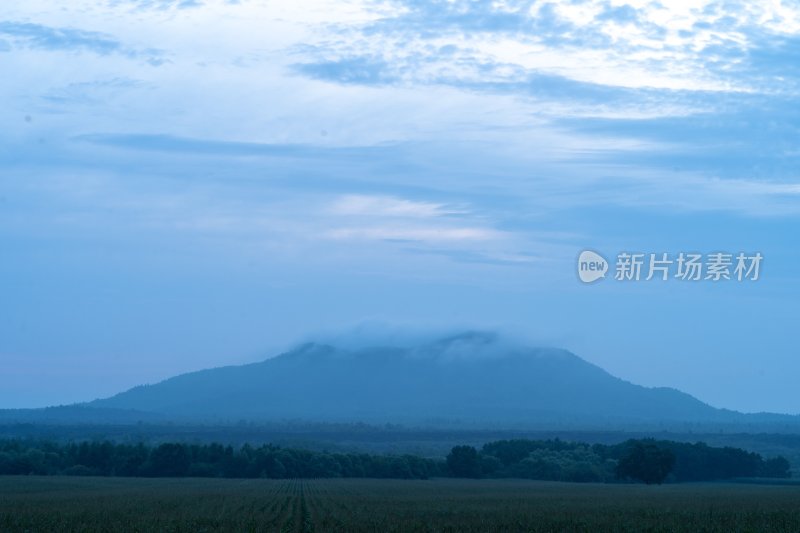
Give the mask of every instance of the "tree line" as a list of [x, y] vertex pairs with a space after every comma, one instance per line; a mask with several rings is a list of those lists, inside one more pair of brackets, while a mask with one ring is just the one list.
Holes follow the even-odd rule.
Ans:
[[117, 444], [108, 441], [61, 444], [47, 441], [0, 440], [0, 474], [71, 475], [138, 477], [213, 477], [236, 478], [305, 478], [350, 477], [420, 479], [441, 475], [441, 461], [409, 455], [392, 456], [349, 453], [331, 453], [264, 445], [257, 448], [247, 444], [240, 447], [213, 443], [207, 444], [165, 443], [156, 446]]
[[479, 450], [470, 446], [456, 446], [447, 457], [448, 472], [455, 477], [498, 477], [580, 482], [634, 481], [648, 483], [704, 481], [759, 477], [768, 478], [790, 478], [790, 463], [783, 457], [765, 459], [759, 454], [732, 447], [716, 448], [700, 442], [694, 444], [650, 439], [632, 439], [622, 443], [609, 445], [562, 441], [558, 439], [540, 440], [514, 439], [487, 443]]
[[790, 476], [789, 463], [784, 457], [765, 459], [758, 454], [735, 448], [715, 448], [702, 443], [693, 444], [649, 439], [630, 440], [616, 445], [589, 444], [568, 441], [515, 439], [490, 442], [478, 449], [471, 446], [454, 446], [444, 460], [408, 455], [381, 455], [361, 453], [335, 453], [265, 445], [257, 447], [210, 444], [165, 443], [154, 446], [143, 444], [121, 444], [105, 441], [60, 444], [52, 441], [30, 440], [0, 440], [0, 475], [77, 475], [139, 477], [299, 478], [358, 477], [365, 478], [426, 479], [432, 477], [511, 478], [580, 482], [610, 482], [629, 481], [649, 483], [720, 480], [744, 477], [784, 478]]

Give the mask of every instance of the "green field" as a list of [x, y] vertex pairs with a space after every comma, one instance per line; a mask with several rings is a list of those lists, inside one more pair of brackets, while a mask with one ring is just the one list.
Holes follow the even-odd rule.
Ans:
[[309, 531], [481, 531], [709, 531], [800, 532], [800, 487], [733, 484], [680, 484], [660, 486], [577, 484], [515, 480], [462, 480], [442, 479], [422, 481], [344, 479], [340, 480], [260, 480], [85, 478], [16, 476], [0, 478], [0, 531]]

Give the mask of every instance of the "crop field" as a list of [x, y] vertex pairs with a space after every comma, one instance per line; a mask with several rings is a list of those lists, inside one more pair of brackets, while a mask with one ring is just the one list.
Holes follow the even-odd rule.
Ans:
[[272, 480], [169, 479], [50, 477], [15, 476], [0, 478], [0, 531], [192, 531], [282, 531], [293, 532], [426, 531], [435, 532], [544, 531], [713, 531], [800, 532], [800, 486], [725, 484], [623, 485], [577, 484], [515, 480], [364, 480], [360, 479]]

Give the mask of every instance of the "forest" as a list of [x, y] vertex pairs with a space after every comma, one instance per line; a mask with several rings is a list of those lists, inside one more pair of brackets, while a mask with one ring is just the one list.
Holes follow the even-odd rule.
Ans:
[[[766, 459], [759, 454], [734, 447], [712, 447], [701, 442], [693, 443], [648, 439], [632, 439], [613, 445], [563, 441], [559, 439], [541, 440], [513, 439], [486, 443], [479, 452], [456, 446], [448, 457], [449, 471], [468, 477], [491, 477], [583, 482], [611, 482], [624, 480], [648, 483], [705, 481], [760, 477], [767, 478], [790, 478], [790, 462], [782, 456]], [[476, 457], [471, 468], [467, 466], [472, 456]]]
[[66, 443], [42, 440], [0, 439], [0, 475], [56, 475], [79, 476], [252, 478], [294, 479], [299, 478], [371, 478], [426, 479], [433, 477], [490, 478], [516, 478], [576, 482], [635, 482], [652, 483], [718, 480], [741, 478], [785, 478], [790, 476], [790, 464], [783, 456], [765, 459], [759, 454], [732, 447], [712, 447], [705, 444], [637, 439], [611, 445], [570, 442], [558, 439], [540, 440], [517, 439], [488, 442], [479, 449], [471, 446], [454, 446], [445, 459], [406, 455], [384, 455], [361, 453], [335, 453], [283, 447], [268, 444], [255, 447], [251, 445], [194, 444], [171, 442], [156, 445], [115, 443], [110, 441], [89, 441]]

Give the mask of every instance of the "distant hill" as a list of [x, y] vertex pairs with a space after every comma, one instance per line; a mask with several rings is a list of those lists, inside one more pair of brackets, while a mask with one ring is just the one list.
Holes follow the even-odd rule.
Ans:
[[0, 423], [77, 423], [196, 422], [281, 421], [394, 423], [408, 426], [549, 429], [653, 429], [730, 428], [743, 431], [799, 431], [799, 417], [773, 414], [747, 415], [710, 406], [685, 393], [669, 388], [648, 388], [629, 383], [565, 350], [522, 346], [487, 332], [467, 332], [406, 348], [386, 347], [347, 349], [312, 342], [259, 363], [211, 369], [180, 375], [153, 385], [139, 386], [111, 397], [82, 404], [41, 409], [0, 411]]
[[110, 409], [99, 407], [91, 407], [86, 404], [58, 406], [43, 408], [21, 409], [12, 409], [0, 410], [0, 424], [11, 424], [18, 423], [42, 425], [52, 424], [57, 425], [73, 424], [77, 425], [94, 424], [125, 424], [150, 423], [166, 423], [170, 421], [170, 417], [154, 412], [145, 412], [127, 409]]
[[[112, 397], [88, 403], [87, 407], [130, 412], [146, 412], [179, 419], [212, 420], [287, 420], [390, 422], [412, 424], [461, 424], [487, 426], [599, 426], [608, 425], [711, 422], [732, 423], [752, 421], [754, 416], [711, 407], [683, 392], [668, 388], [647, 388], [621, 380], [565, 350], [532, 348], [510, 343], [492, 333], [468, 332], [410, 348], [368, 348], [353, 350], [340, 349], [330, 345], [310, 343], [260, 363], [211, 369], [177, 376], [154, 385], [139, 386]], [[787, 421], [796, 418], [782, 415], [764, 415], [763, 421]]]

